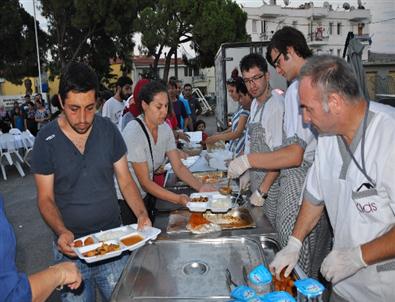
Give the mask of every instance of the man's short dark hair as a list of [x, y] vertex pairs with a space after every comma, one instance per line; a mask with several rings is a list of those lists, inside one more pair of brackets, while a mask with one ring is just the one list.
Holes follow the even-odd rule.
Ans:
[[250, 70], [251, 68], [258, 67], [261, 72], [266, 73], [268, 72], [268, 66], [266, 61], [264, 57], [261, 55], [257, 53], [252, 53], [243, 57], [240, 62], [240, 68], [241, 72]]
[[308, 46], [305, 38], [303, 34], [298, 30], [290, 26], [286, 26], [281, 29], [275, 32], [267, 48], [266, 57], [267, 61], [273, 66], [271, 55], [271, 51], [276, 48], [280, 54], [281, 53], [286, 56], [287, 52], [287, 47], [293, 47], [296, 54], [303, 58], [307, 58], [312, 56], [312, 52]]
[[96, 95], [98, 90], [99, 84], [98, 78], [94, 70], [89, 66], [83, 63], [71, 62], [64, 69], [61, 74], [59, 86], [59, 94], [63, 103], [67, 97], [67, 93], [71, 91], [75, 92], [84, 93], [89, 91], [94, 90]]
[[118, 88], [118, 86], [122, 88], [123, 87], [126, 85], [133, 85], [133, 83], [132, 79], [126, 76], [120, 76], [122, 77], [118, 78], [116, 85]]
[[185, 88], [186, 87], [190, 87], [192, 90], [192, 85], [190, 83], [186, 83], [186, 85], [185, 83], [183, 87]]

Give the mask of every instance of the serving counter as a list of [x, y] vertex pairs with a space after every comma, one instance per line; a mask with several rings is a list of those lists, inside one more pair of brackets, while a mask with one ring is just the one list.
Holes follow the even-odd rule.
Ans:
[[[227, 281], [226, 270], [230, 271], [233, 281], [241, 285], [246, 283], [246, 273], [261, 263], [268, 265], [279, 248], [276, 239], [276, 234], [263, 212], [261, 207], [246, 206], [255, 223], [255, 227], [239, 229], [230, 229], [204, 234], [193, 234], [187, 231], [172, 233], [166, 233], [169, 221], [169, 216], [175, 210], [180, 210], [179, 206], [160, 200], [157, 204], [158, 215], [153, 226], [160, 228], [162, 232], [156, 241], [150, 243], [132, 253], [112, 296], [112, 301], [229, 301], [229, 295], [232, 285]], [[193, 172], [211, 170], [203, 156], [189, 169]], [[185, 193], [191, 192], [184, 187], [173, 187], [172, 190], [179, 190]]]

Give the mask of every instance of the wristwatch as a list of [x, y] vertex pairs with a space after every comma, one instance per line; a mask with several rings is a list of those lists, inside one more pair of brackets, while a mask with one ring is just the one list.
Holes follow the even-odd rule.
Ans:
[[268, 196], [268, 193], [266, 192], [262, 192], [260, 188], [258, 188], [258, 192], [265, 201]]

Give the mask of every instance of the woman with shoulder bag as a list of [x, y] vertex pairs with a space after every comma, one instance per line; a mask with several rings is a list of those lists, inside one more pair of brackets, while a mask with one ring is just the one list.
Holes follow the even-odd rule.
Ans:
[[[153, 81], [143, 87], [139, 95], [139, 99], [141, 100], [142, 114], [135, 119], [128, 123], [122, 132], [128, 151], [127, 157], [131, 173], [136, 183], [145, 202], [151, 221], [155, 219], [155, 202], [157, 198], [163, 200], [182, 205], [186, 205], [189, 200], [188, 196], [184, 194], [177, 194], [166, 189], [154, 182], [153, 177], [154, 173], [165, 161], [167, 156], [175, 173], [179, 178], [195, 190], [200, 192], [211, 191], [216, 191], [212, 185], [203, 184], [196, 178], [192, 174], [182, 163], [177, 150], [174, 136], [172, 130], [165, 121], [168, 112], [169, 100], [166, 86], [159, 82]], [[124, 224], [134, 223], [133, 214], [129, 209], [122, 206], [122, 198], [121, 200], [121, 215]]]

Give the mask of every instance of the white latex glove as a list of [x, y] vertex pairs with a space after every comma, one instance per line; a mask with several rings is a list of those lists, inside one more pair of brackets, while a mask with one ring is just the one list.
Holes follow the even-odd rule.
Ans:
[[290, 236], [287, 246], [285, 247], [277, 253], [274, 259], [269, 266], [271, 272], [275, 274], [277, 279], [280, 279], [280, 274], [283, 268], [287, 267], [284, 274], [285, 277], [288, 277], [296, 265], [299, 258], [299, 254], [302, 247], [301, 241], [295, 237]]
[[250, 202], [252, 205], [261, 207], [266, 199], [264, 199], [261, 195], [258, 190], [255, 190], [253, 194], [250, 197]]
[[243, 155], [239, 157], [238, 157], [230, 162], [229, 164], [228, 171], [228, 177], [232, 178], [236, 178], [238, 177], [251, 167], [250, 163], [249, 163], [247, 155]]
[[240, 190], [245, 190], [249, 186], [250, 180], [250, 175], [249, 171], [246, 171], [239, 179], [239, 186]]
[[324, 260], [321, 266], [321, 272], [325, 279], [335, 284], [344, 279], [351, 276], [364, 267], [368, 267], [367, 266], [362, 257], [362, 253], [360, 247], [358, 247], [347, 249], [335, 250], [331, 251], [328, 255]]

